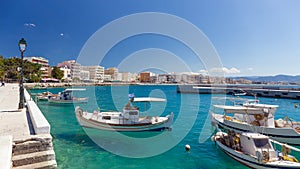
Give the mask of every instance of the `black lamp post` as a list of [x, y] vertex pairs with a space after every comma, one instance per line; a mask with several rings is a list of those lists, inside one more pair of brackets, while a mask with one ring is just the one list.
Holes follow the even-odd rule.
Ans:
[[26, 49], [27, 44], [26, 43], [25, 39], [23, 37], [19, 42], [18, 44], [20, 52], [21, 52], [21, 72], [20, 87], [20, 94], [19, 109], [23, 109], [24, 107], [24, 93], [23, 78], [24, 80], [23, 75], [24, 77], [23, 72], [23, 63], [24, 53]]

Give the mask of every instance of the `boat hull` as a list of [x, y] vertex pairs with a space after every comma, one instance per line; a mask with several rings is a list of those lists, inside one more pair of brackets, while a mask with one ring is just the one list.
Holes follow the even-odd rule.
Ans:
[[87, 103], [88, 101], [88, 99], [76, 100], [58, 100], [48, 99], [49, 104], [50, 103], [59, 104], [74, 104]]
[[240, 123], [222, 119], [217, 117], [220, 114], [215, 114], [211, 112], [211, 116], [212, 124], [217, 127], [223, 129], [221, 128], [228, 130], [232, 130], [239, 133], [244, 132], [255, 132], [260, 133], [266, 135], [275, 140], [284, 143], [296, 145], [300, 145], [300, 133], [299, 133], [292, 128], [271, 128], [259, 126], [253, 126], [248, 124]]
[[285, 161], [278, 161], [263, 163], [259, 163], [256, 158], [249, 156], [237, 151], [230, 148], [224, 145], [219, 141], [216, 141], [216, 145], [226, 154], [240, 163], [251, 168], [268, 169], [272, 168], [279, 169], [293, 169], [300, 168], [300, 164], [299, 163], [297, 164], [291, 162]]
[[125, 124], [127, 125], [119, 124], [110, 124], [99, 122], [92, 120], [86, 119], [78, 112], [76, 112], [76, 117], [79, 123], [82, 127], [91, 128], [102, 130], [116, 131], [125, 132], [132, 132], [151, 131], [156, 131], [171, 130], [172, 125], [173, 121], [173, 115], [174, 114], [166, 116], [169, 118], [167, 120], [160, 123], [156, 123], [152, 124], [153, 123], [139, 124]]

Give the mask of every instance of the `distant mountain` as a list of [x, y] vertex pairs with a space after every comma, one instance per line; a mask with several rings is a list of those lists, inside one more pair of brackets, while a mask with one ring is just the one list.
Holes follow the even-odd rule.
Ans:
[[233, 79], [241, 79], [241, 78], [257, 82], [286, 82], [295, 83], [300, 82], [300, 75], [295, 76], [285, 75], [278, 75], [274, 76], [257, 76], [235, 77], [230, 77]]

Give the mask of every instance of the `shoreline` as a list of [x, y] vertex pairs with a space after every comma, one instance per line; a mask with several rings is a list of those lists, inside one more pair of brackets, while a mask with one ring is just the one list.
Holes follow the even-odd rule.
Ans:
[[300, 91], [300, 85], [283, 85], [275, 84], [277, 85], [271, 84], [199, 84], [179, 83], [150, 83], [130, 82], [114, 82], [94, 83], [74, 83], [70, 82], [72, 83], [24, 83], [24, 86], [29, 89], [35, 89], [50, 88], [61, 87], [82, 86], [118, 86], [135, 85], [139, 85], [144, 86], [151, 85], [153, 86], [158, 85], [165, 86], [169, 85], [178, 86], [190, 86], [207, 87], [211, 87], [232, 88], [241, 89], [248, 88], [265, 89], [286, 90], [293, 90]]

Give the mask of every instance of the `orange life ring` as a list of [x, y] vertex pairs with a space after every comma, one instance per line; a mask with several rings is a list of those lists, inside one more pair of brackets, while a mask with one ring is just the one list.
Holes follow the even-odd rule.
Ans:
[[225, 119], [228, 121], [232, 120], [231, 119], [231, 117], [229, 116], [225, 116]]

